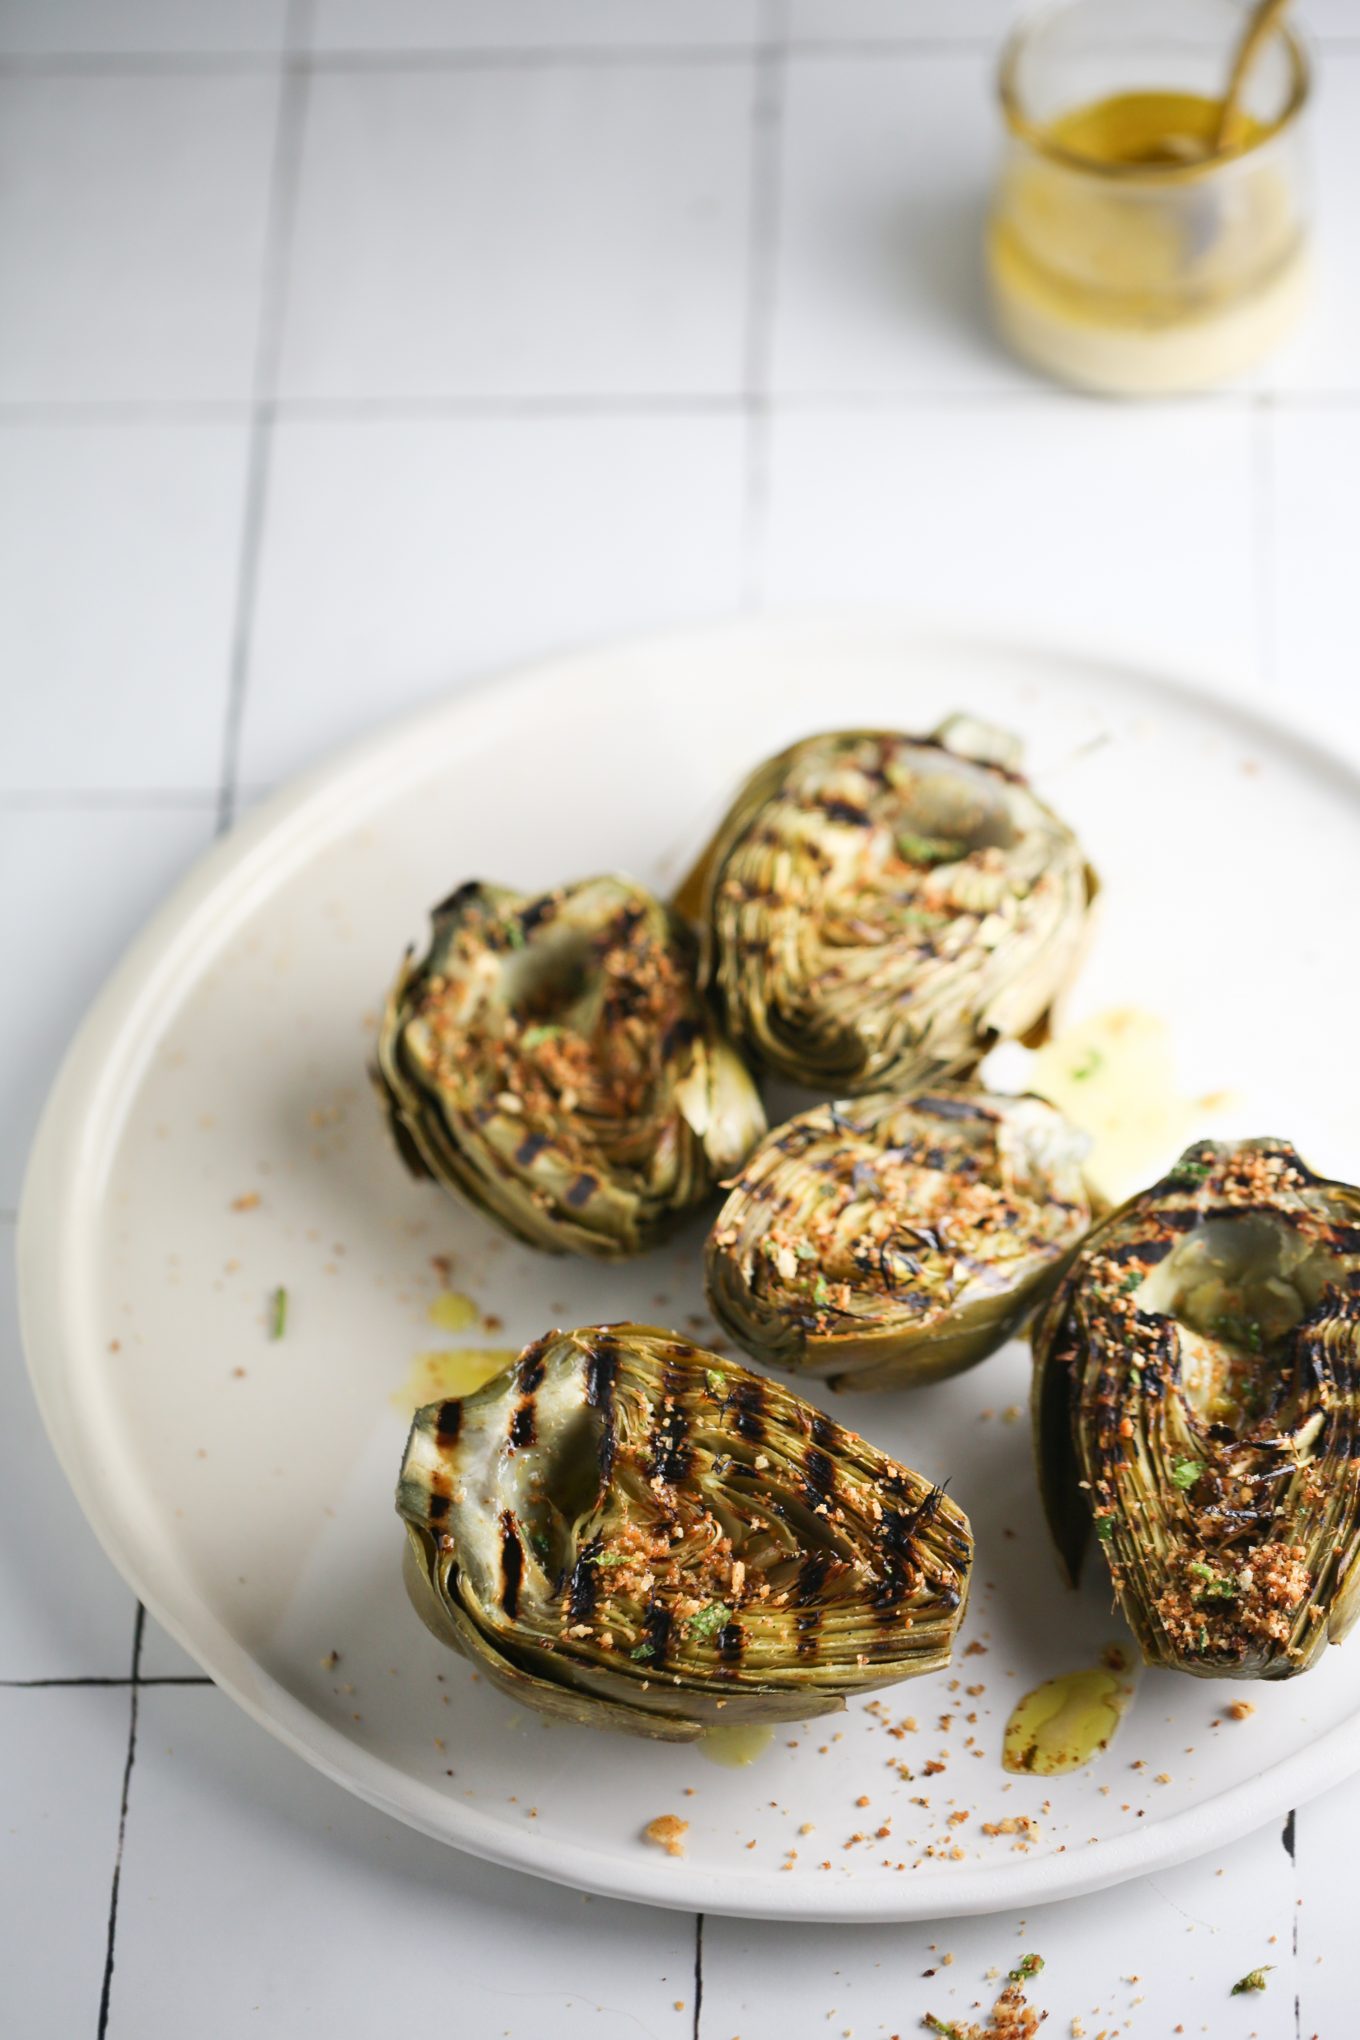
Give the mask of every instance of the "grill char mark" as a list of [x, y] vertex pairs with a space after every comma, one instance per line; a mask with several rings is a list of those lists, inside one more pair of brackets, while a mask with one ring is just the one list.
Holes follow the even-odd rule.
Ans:
[[764, 1391], [759, 1380], [754, 1377], [736, 1383], [729, 1391], [727, 1403], [732, 1415], [733, 1428], [739, 1436], [751, 1443], [763, 1443], [766, 1435], [763, 1414]]
[[573, 1623], [587, 1621], [594, 1613], [599, 1583], [598, 1565], [594, 1562], [602, 1546], [602, 1540], [597, 1536], [579, 1553], [570, 1575], [569, 1590], [569, 1608]]
[[718, 1633], [717, 1642], [721, 1666], [726, 1669], [733, 1670], [740, 1665], [746, 1644], [746, 1632], [742, 1624], [734, 1620], [728, 1622]]
[[670, 1612], [660, 1604], [652, 1603], [647, 1609], [643, 1624], [646, 1640], [651, 1646], [651, 1663], [659, 1667], [666, 1658], [672, 1627], [672, 1618]]
[[958, 1121], [997, 1121], [1000, 1115], [993, 1108], [987, 1108], [965, 1099], [933, 1094], [912, 1100], [912, 1111], [943, 1119]]
[[502, 1585], [501, 1602], [507, 1618], [513, 1622], [517, 1616], [524, 1561], [523, 1551], [514, 1514], [510, 1509], [502, 1510], [500, 1522], [502, 1536], [501, 1553]]
[[688, 1471], [692, 1455], [688, 1439], [688, 1420], [678, 1399], [682, 1393], [682, 1386], [669, 1369], [662, 1376], [662, 1400], [651, 1437], [648, 1467], [650, 1476], [672, 1484], [683, 1481]]
[[602, 1419], [598, 1444], [598, 1457], [601, 1482], [607, 1485], [612, 1476], [616, 1447], [615, 1413], [614, 1402], [619, 1362], [618, 1350], [614, 1342], [605, 1338], [596, 1342], [588, 1352], [586, 1376], [587, 1399], [589, 1406], [599, 1412]]
[[831, 1555], [825, 1549], [809, 1553], [803, 1560], [792, 1595], [799, 1611], [795, 1617], [795, 1630], [797, 1635], [796, 1654], [801, 1659], [816, 1658], [820, 1647], [820, 1633], [824, 1610], [818, 1603], [831, 1568]]
[[835, 1478], [834, 1464], [826, 1449], [834, 1442], [835, 1426], [819, 1411], [812, 1419], [811, 1442], [805, 1450], [803, 1458], [805, 1497], [810, 1507], [829, 1506], [833, 1498]]
[[462, 1404], [460, 1400], [450, 1399], [440, 1404], [436, 1417], [435, 1428], [436, 1442], [441, 1449], [448, 1450], [455, 1445], [460, 1433], [462, 1421]]
[[524, 1351], [516, 1370], [517, 1383], [520, 1390], [520, 1400], [513, 1415], [509, 1431], [509, 1442], [513, 1448], [524, 1449], [534, 1445], [537, 1436], [535, 1397], [544, 1380], [546, 1340], [540, 1339]]

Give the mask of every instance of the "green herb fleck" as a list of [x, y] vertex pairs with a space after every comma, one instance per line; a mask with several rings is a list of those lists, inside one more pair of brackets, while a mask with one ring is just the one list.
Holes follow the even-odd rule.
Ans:
[[526, 940], [522, 922], [518, 920], [508, 920], [503, 925], [507, 941], [512, 949], [518, 950], [523, 948]]
[[1093, 1048], [1088, 1050], [1082, 1060], [1070, 1070], [1070, 1076], [1075, 1081], [1084, 1081], [1096, 1074], [1103, 1064], [1105, 1056], [1098, 1050]]
[[705, 1378], [708, 1389], [716, 1397], [723, 1398], [726, 1388], [726, 1376], [716, 1369], [707, 1369]]
[[628, 1563], [628, 1554], [603, 1552], [588, 1558], [588, 1562], [592, 1563], [599, 1567], [613, 1567]]
[[1008, 1972], [1009, 1981], [1020, 1982], [1030, 1979], [1045, 1967], [1044, 1959], [1036, 1953], [1028, 1953], [1021, 1958], [1017, 1966]]
[[1232, 1986], [1231, 1995], [1238, 1995], [1266, 1990], [1266, 1974], [1276, 1965], [1264, 1965], [1246, 1973]]
[[1237, 1580], [1216, 1575], [1211, 1568], [1201, 1562], [1191, 1561], [1187, 1570], [1205, 1583], [1197, 1598], [1204, 1599], [1235, 1599], [1239, 1591]]
[[1202, 1463], [1192, 1459], [1182, 1459], [1173, 1466], [1171, 1473], [1172, 1482], [1183, 1491], [1188, 1491], [1196, 1482], [1202, 1470]]
[[563, 1032], [561, 1025], [549, 1024], [535, 1024], [526, 1029], [522, 1037], [522, 1047], [531, 1050], [550, 1040], [557, 1039]]
[[284, 1337], [287, 1327], [289, 1300], [287, 1290], [280, 1285], [273, 1293], [271, 1301], [270, 1334], [271, 1339], [277, 1341]]
[[1171, 1173], [1171, 1180], [1201, 1183], [1210, 1175], [1212, 1166], [1210, 1162], [1193, 1157], [1182, 1157]]
[[1213, 1328], [1216, 1334], [1234, 1344], [1245, 1347], [1254, 1353], [1262, 1353], [1264, 1341], [1260, 1323], [1235, 1314], [1223, 1314], [1213, 1319]]
[[813, 1303], [819, 1307], [826, 1307], [829, 1302], [829, 1293], [824, 1276], [819, 1273], [815, 1282], [812, 1293]]
[[634, 1660], [646, 1661], [655, 1655], [653, 1644], [647, 1640], [643, 1640], [632, 1649], [629, 1656]]
[[1114, 1535], [1115, 1527], [1113, 1517], [1106, 1516], [1095, 1518], [1095, 1530], [1098, 1540], [1104, 1543], [1110, 1542]]
[[926, 2029], [941, 2037], [941, 2040], [961, 2040], [958, 2025], [940, 2020], [935, 2014], [926, 2013], [923, 2022]]
[[966, 845], [953, 840], [921, 835], [910, 831], [901, 831], [896, 838], [898, 851], [907, 862], [919, 865], [931, 866], [960, 859], [966, 854]]
[[1142, 1272], [1128, 1274], [1120, 1286], [1119, 1294], [1130, 1294], [1141, 1286], [1144, 1278]]
[[727, 1605], [719, 1601], [709, 1603], [689, 1618], [687, 1628], [691, 1635], [702, 1640], [710, 1639], [723, 1629], [731, 1619], [732, 1611]]
[[798, 1259], [805, 1262], [817, 1260], [817, 1251], [807, 1241], [801, 1241], [796, 1244], [794, 1251]]

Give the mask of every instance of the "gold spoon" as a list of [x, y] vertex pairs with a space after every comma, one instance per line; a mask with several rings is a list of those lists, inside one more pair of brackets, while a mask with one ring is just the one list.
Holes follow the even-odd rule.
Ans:
[[1236, 146], [1242, 137], [1247, 119], [1242, 103], [1249, 75], [1262, 48], [1277, 28], [1289, 4], [1289, 0], [1260, 0], [1247, 21], [1236, 50], [1227, 88], [1211, 145], [1212, 153], [1219, 153]]
[[1260, 0], [1247, 20], [1235, 50], [1227, 88], [1213, 129], [1207, 141], [1187, 135], [1167, 134], [1148, 155], [1148, 161], [1182, 164], [1203, 162], [1240, 144], [1247, 119], [1242, 102], [1249, 75], [1263, 46], [1277, 27], [1291, 0]]

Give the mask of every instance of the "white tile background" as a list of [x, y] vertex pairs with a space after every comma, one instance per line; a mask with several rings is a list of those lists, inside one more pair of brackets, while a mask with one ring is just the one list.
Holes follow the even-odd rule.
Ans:
[[[1360, 447], [1360, 7], [1316, 0], [1322, 293], [1310, 330], [1253, 386], [1199, 402], [1124, 409], [1045, 390], [998, 353], [981, 325], [977, 235], [992, 132], [986, 78], [1009, 0], [222, 0], [0, 0], [0, 940], [9, 965], [0, 1031], [0, 2033], [8, 2040], [230, 2040], [253, 2033], [360, 2040], [421, 2008], [462, 2040], [641, 2034], [703, 2040], [902, 2035], [991, 1999], [987, 1971], [1037, 1947], [1054, 2031], [1352, 2040], [1355, 1784], [1217, 1860], [1036, 1915], [883, 1930], [790, 1930], [596, 1903], [457, 1858], [350, 1802], [249, 1725], [137, 1610], [85, 1531], [41, 1435], [22, 1374], [8, 1264], [23, 1160], [44, 1092], [85, 1001], [148, 910], [243, 799], [388, 713], [491, 668], [571, 642], [761, 604], [853, 597], [1177, 666], [1274, 701], [1360, 746], [1354, 592]], [[1263, 1998], [1230, 1999], [1230, 1981], [1263, 1960], [1277, 1964]]]

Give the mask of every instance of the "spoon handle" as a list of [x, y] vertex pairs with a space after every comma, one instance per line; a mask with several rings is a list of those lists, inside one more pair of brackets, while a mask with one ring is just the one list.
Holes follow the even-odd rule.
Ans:
[[1238, 144], [1246, 119], [1241, 102], [1248, 76], [1263, 46], [1278, 26], [1290, 0], [1260, 0], [1248, 20], [1237, 47], [1213, 142], [1213, 149], [1217, 153]]

